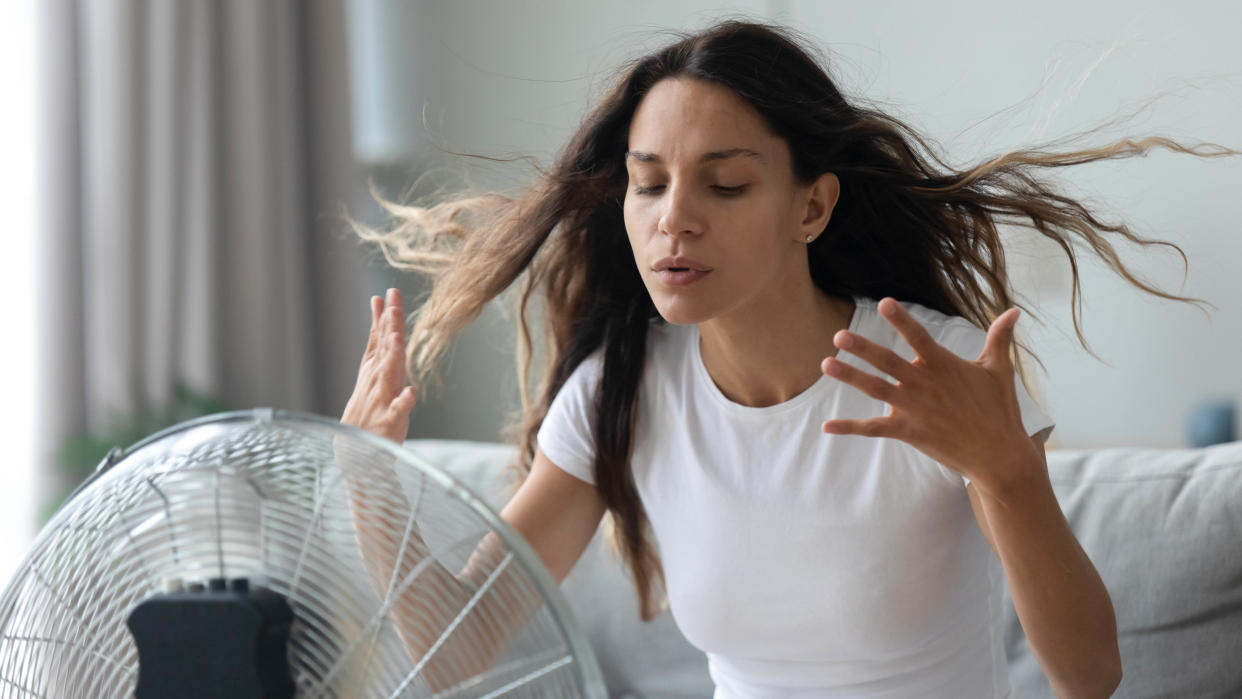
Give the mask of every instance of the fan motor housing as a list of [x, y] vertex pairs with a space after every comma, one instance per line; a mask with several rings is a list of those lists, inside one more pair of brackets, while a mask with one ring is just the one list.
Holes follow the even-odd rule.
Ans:
[[188, 591], [158, 593], [135, 606], [126, 620], [139, 654], [139, 670], [135, 696], [139, 699], [177, 697], [192, 699], [289, 699], [296, 693], [288, 661], [288, 642], [293, 613], [285, 597], [261, 586], [251, 586], [246, 578], [212, 578], [207, 586], [193, 585]]

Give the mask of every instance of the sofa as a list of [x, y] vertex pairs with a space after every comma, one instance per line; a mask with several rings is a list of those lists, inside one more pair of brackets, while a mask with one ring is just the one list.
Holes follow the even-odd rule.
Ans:
[[[1242, 441], [1194, 449], [1122, 448], [1048, 451], [1048, 465], [1054, 489], [1073, 531], [1105, 581], [1116, 611], [1124, 677], [1114, 697], [1242, 697]], [[640, 623], [634, 591], [619, 562], [609, 554], [600, 530], [560, 587], [600, 664], [612, 698], [711, 698], [713, 690], [704, 655], [684, 639], [668, 611], [649, 624]], [[405, 444], [416, 456], [443, 469], [499, 511], [505, 502], [504, 466], [515, 453], [510, 445], [418, 438]], [[1006, 646], [1015, 698], [1028, 699], [1054, 696], [1030, 650], [1011, 604], [1007, 601]]]

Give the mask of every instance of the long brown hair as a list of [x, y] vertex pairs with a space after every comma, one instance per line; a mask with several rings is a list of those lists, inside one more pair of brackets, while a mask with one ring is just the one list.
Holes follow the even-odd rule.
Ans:
[[[1075, 246], [1085, 244], [1135, 287], [1168, 300], [1199, 301], [1163, 292], [1134, 275], [1123, 265], [1106, 233], [1137, 244], [1167, 246], [1186, 256], [1176, 244], [1139, 237], [1123, 224], [1101, 221], [1080, 203], [1036, 176], [1037, 170], [1143, 154], [1156, 147], [1202, 156], [1239, 154], [1211, 143], [1188, 147], [1164, 137], [1122, 140], [1102, 147], [1066, 152], [1035, 148], [1006, 153], [964, 170], [951, 169], [920, 134], [892, 116], [848, 102], [794, 31], [759, 23], [727, 20], [628, 63], [556, 159], [520, 196], [462, 195], [425, 207], [381, 201], [396, 223], [384, 232], [349, 221], [359, 237], [377, 243], [392, 266], [428, 274], [434, 282], [426, 303], [419, 308], [407, 348], [407, 371], [417, 387], [435, 378], [435, 366], [450, 339], [480, 314], [485, 305], [518, 282], [517, 321], [522, 413], [508, 433], [520, 446], [514, 490], [528, 473], [536, 451], [536, 435], [552, 401], [573, 370], [591, 353], [602, 348], [604, 368], [596, 394], [593, 469], [597, 490], [608, 507], [611, 541], [633, 577], [643, 620], [652, 620], [667, 604], [652, 588], [664, 575], [629, 467], [633, 429], [649, 324], [662, 322], [633, 262], [621, 210], [629, 178], [623, 162], [631, 119], [644, 95], [660, 80], [679, 77], [723, 84], [752, 105], [789, 145], [796, 177], [806, 184], [828, 171], [838, 175], [842, 191], [829, 223], [808, 250], [813, 283], [831, 295], [891, 296], [965, 318], [985, 330], [996, 316], [1014, 304], [998, 225], [1023, 225], [1061, 246], [1074, 275], [1071, 301], [1075, 331], [1086, 348], [1080, 325], [1081, 302]], [[543, 368], [537, 390], [531, 391], [532, 338], [530, 315], [541, 310]], [[1014, 358], [1025, 381], [1020, 354]]]

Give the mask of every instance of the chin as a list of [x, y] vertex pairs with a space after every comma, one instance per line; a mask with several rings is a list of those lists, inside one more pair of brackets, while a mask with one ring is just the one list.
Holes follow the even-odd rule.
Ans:
[[655, 304], [660, 316], [668, 323], [678, 325], [684, 325], [697, 324], [711, 319], [715, 315], [704, 308], [699, 307], [695, 304], [685, 303], [685, 299], [678, 299], [674, 302], [670, 303], [668, 299], [662, 299]]

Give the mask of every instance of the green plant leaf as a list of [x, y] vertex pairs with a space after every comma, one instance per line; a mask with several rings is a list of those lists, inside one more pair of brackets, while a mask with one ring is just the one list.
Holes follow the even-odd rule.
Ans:
[[188, 420], [230, 410], [225, 401], [195, 390], [183, 381], [175, 381], [172, 402], [148, 414], [138, 414], [116, 421], [101, 433], [81, 433], [67, 436], [55, 452], [55, 471], [60, 474], [65, 485], [44, 507], [39, 514], [40, 527], [45, 524], [77, 486], [91, 475], [113, 447], [126, 448], [155, 433]]

